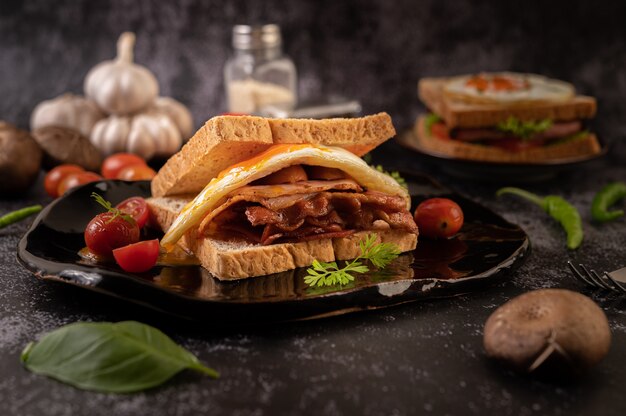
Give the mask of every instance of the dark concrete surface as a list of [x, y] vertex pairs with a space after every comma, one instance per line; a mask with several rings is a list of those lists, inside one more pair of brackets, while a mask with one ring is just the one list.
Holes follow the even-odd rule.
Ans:
[[[503, 283], [464, 296], [315, 321], [277, 325], [225, 329], [197, 328], [113, 299], [68, 287], [38, 281], [18, 265], [14, 250], [29, 221], [0, 230], [0, 415], [71, 415], [200, 414], [257, 415], [295, 414], [362, 415], [444, 414], [459, 415], [623, 415], [626, 411], [626, 299], [587, 289], [573, 280], [566, 268], [567, 259], [604, 271], [625, 265], [626, 219], [600, 226], [591, 223], [588, 208], [595, 192], [609, 180], [626, 180], [626, 147], [621, 142], [626, 89], [625, 4], [620, 2], [440, 2], [436, 1], [248, 2], [185, 1], [162, 3], [146, 1], [1, 1], [0, 6], [0, 118], [25, 126], [36, 102], [69, 91], [80, 92], [84, 74], [93, 64], [112, 55], [115, 37], [125, 29], [138, 31], [137, 60], [155, 70], [163, 92], [188, 103], [198, 123], [224, 109], [221, 67], [227, 55], [230, 24], [247, 21], [275, 21], [284, 26], [287, 52], [293, 56], [300, 71], [302, 95], [312, 95], [314, 91], [337, 92], [362, 100], [366, 112], [388, 110], [399, 128], [407, 127], [421, 108], [414, 93], [418, 77], [504, 68], [544, 73], [574, 82], [581, 91], [599, 97], [598, 130], [614, 147], [604, 160], [549, 181], [526, 186], [537, 193], [555, 193], [572, 201], [582, 212], [586, 239], [579, 251], [566, 251], [562, 230], [539, 209], [512, 197], [494, 198], [498, 185], [482, 184], [447, 176], [440, 166], [428, 166], [391, 142], [376, 151], [375, 159], [391, 167], [427, 171], [446, 184], [521, 225], [530, 236], [534, 250], [526, 263]], [[223, 375], [216, 381], [186, 371], [158, 389], [133, 395], [112, 395], [84, 392], [23, 370], [18, 357], [25, 344], [64, 324], [79, 321], [119, 321], [133, 318], [160, 328]], [[608, 357], [584, 377], [566, 382], [548, 382], [512, 373], [487, 360], [482, 349], [482, 326], [494, 309], [517, 294], [544, 287], [565, 287], [588, 294], [606, 311], [614, 338]], [[0, 199], [0, 214], [34, 202], [49, 203], [39, 186], [23, 197]]]

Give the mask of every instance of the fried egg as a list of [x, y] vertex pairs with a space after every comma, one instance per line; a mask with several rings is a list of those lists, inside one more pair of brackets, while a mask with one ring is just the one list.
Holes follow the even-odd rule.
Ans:
[[498, 72], [496, 73], [483, 73], [475, 75], [466, 75], [451, 78], [443, 87], [443, 92], [446, 97], [470, 103], [485, 104], [522, 105], [539, 103], [562, 102], [572, 99], [575, 95], [575, 90], [572, 84], [538, 75], [508, 72]]
[[168, 252], [187, 231], [201, 222], [203, 218], [221, 203], [225, 197], [235, 190], [289, 166], [296, 165], [308, 165], [339, 169], [349, 175], [360, 185], [370, 190], [403, 197], [407, 204], [407, 210], [410, 206], [410, 197], [406, 190], [391, 177], [372, 168], [361, 158], [343, 148], [308, 144], [279, 144], [271, 147], [264, 152], [250, 159], [235, 165], [223, 171], [215, 178], [190, 202], [186, 205], [162, 239], [161, 244]]

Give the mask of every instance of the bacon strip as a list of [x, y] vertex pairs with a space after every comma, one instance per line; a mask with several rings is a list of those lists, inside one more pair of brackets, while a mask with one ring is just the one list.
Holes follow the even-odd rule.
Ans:
[[[245, 238], [265, 245], [277, 242], [299, 241], [336, 236], [344, 236], [359, 230], [369, 230], [381, 228], [376, 222], [383, 221], [391, 228], [404, 230], [411, 233], [417, 233], [417, 227], [402, 197], [372, 191], [356, 192], [327, 191], [303, 194], [279, 196], [272, 198], [259, 198], [259, 193], [246, 190], [245, 195], [235, 195], [203, 221], [199, 231], [200, 235], [219, 235], [221, 229], [240, 230], [238, 234]], [[240, 228], [243, 223], [249, 228], [244, 233]], [[256, 233], [254, 239], [249, 238], [250, 231]]]

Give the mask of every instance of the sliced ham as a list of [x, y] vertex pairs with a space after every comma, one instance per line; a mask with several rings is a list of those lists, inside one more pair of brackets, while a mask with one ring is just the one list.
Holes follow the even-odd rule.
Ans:
[[577, 133], [582, 130], [582, 123], [579, 121], [571, 121], [573, 122], [555, 123], [545, 131], [534, 136], [533, 135], [533, 139], [555, 139], [567, 137]]

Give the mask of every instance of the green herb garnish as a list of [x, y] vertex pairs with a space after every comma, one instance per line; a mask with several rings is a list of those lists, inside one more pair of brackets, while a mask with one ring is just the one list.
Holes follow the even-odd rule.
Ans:
[[128, 321], [116, 323], [76, 323], [64, 326], [47, 334], [38, 342], [28, 344], [21, 355], [21, 360], [25, 367], [35, 373], [48, 376], [82, 389], [116, 393], [130, 393], [158, 386], [183, 369], [191, 369], [215, 378], [219, 376], [216, 371], [201, 364], [194, 355], [178, 345], [167, 336], [157, 329], [139, 322]]
[[304, 279], [305, 283], [310, 286], [322, 286], [345, 285], [354, 280], [354, 273], [364, 274], [370, 270], [368, 266], [361, 261], [368, 260], [378, 268], [384, 268], [400, 255], [400, 250], [395, 244], [389, 243], [376, 243], [376, 235], [370, 234], [365, 239], [360, 241], [359, 244], [361, 251], [361, 255], [349, 262], [345, 262], [344, 267], [340, 268], [336, 262], [321, 262], [314, 260], [311, 267], [306, 270], [308, 274]]
[[409, 189], [405, 179], [396, 171], [392, 171], [390, 172], [385, 170], [382, 165], [372, 165], [372, 157], [370, 152], [361, 157], [368, 165], [378, 171], [392, 177], [397, 182], [406, 189]]
[[371, 165], [374, 169], [391, 177], [398, 182], [398, 184], [402, 186], [403, 188], [408, 189], [408, 186], [405, 179], [400, 175], [398, 171], [393, 171], [389, 172], [383, 169], [382, 165]]
[[429, 113], [425, 118], [424, 121], [424, 126], [428, 134], [431, 134], [433, 125], [442, 121], [444, 120], [439, 116], [433, 113]]
[[497, 124], [495, 129], [506, 133], [510, 133], [515, 136], [524, 139], [530, 139], [531, 137], [548, 129], [552, 126], [552, 121], [549, 119], [538, 121], [522, 121], [512, 116], [511, 116], [504, 121]]
[[115, 218], [120, 217], [126, 221], [130, 223], [134, 223], [135, 222], [132, 216], [125, 214], [117, 208], [113, 207], [113, 206], [109, 201], [105, 200], [102, 196], [95, 192], [91, 192], [91, 197], [99, 204], [107, 210], [107, 212], [114, 214], [108, 221], [110, 224]]

